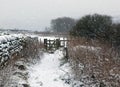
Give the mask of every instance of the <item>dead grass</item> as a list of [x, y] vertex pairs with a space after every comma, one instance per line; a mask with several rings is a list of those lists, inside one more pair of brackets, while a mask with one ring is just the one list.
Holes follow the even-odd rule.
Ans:
[[[70, 40], [69, 43], [68, 47], [69, 47], [68, 51], [69, 55], [69, 59], [70, 63], [72, 66], [73, 70], [72, 70], [75, 76], [75, 79], [79, 80], [84, 79], [81, 77], [86, 76], [87, 76], [88, 80], [93, 81], [93, 80], [97, 82], [95, 83], [99, 83], [104, 82], [105, 85], [107, 85], [107, 87], [119, 87], [120, 85], [120, 60], [118, 52], [112, 45], [106, 42], [102, 41], [92, 40], [88, 40], [84, 38], [75, 38], [74, 40]], [[84, 46], [84, 48], [80, 47], [83, 46]]]

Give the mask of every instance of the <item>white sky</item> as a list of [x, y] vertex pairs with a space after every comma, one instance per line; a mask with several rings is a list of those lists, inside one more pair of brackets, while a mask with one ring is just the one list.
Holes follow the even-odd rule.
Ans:
[[120, 16], [120, 0], [0, 0], [0, 28], [15, 28], [24, 29], [39, 30], [43, 30], [44, 28], [49, 26], [50, 24], [51, 19], [56, 19], [54, 18], [66, 16], [74, 18], [79, 18], [84, 15], [89, 14], [97, 13], [110, 15], [113, 16]]

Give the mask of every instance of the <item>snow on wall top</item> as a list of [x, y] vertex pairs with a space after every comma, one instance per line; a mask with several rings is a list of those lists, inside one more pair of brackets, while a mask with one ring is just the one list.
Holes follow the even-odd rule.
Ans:
[[4, 35], [0, 36], [0, 44], [4, 42], [11, 41], [11, 40], [15, 40], [15, 39], [24, 37], [24, 35], [22, 34], [13, 34], [9, 35]]

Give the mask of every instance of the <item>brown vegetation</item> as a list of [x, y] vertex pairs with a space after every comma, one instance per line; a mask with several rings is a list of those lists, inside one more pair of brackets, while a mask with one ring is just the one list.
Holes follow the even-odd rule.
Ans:
[[[85, 84], [89, 85], [94, 83], [99, 85], [99, 86], [100, 87], [105, 87], [106, 84], [107, 87], [119, 87], [120, 85], [120, 61], [118, 51], [110, 44], [104, 41], [90, 40], [88, 40], [84, 38], [73, 38], [75, 39], [70, 41], [68, 46], [69, 46], [68, 52], [69, 54], [69, 61], [72, 67], [72, 70], [76, 80], [78, 80], [83, 81]], [[100, 85], [105, 84], [104, 85], [104, 86], [100, 86]]]

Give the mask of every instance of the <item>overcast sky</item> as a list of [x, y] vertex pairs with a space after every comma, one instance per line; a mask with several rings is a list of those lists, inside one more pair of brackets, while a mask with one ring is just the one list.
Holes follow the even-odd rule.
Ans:
[[62, 17], [65, 16], [75, 18], [79, 18], [84, 15], [88, 14], [92, 14], [97, 13], [110, 15], [116, 17], [116, 16], [120, 16], [120, 0], [0, 0], [0, 28], [14, 28], [36, 30], [42, 31], [45, 27], [49, 27], [51, 19], [54, 19], [58, 17]]

